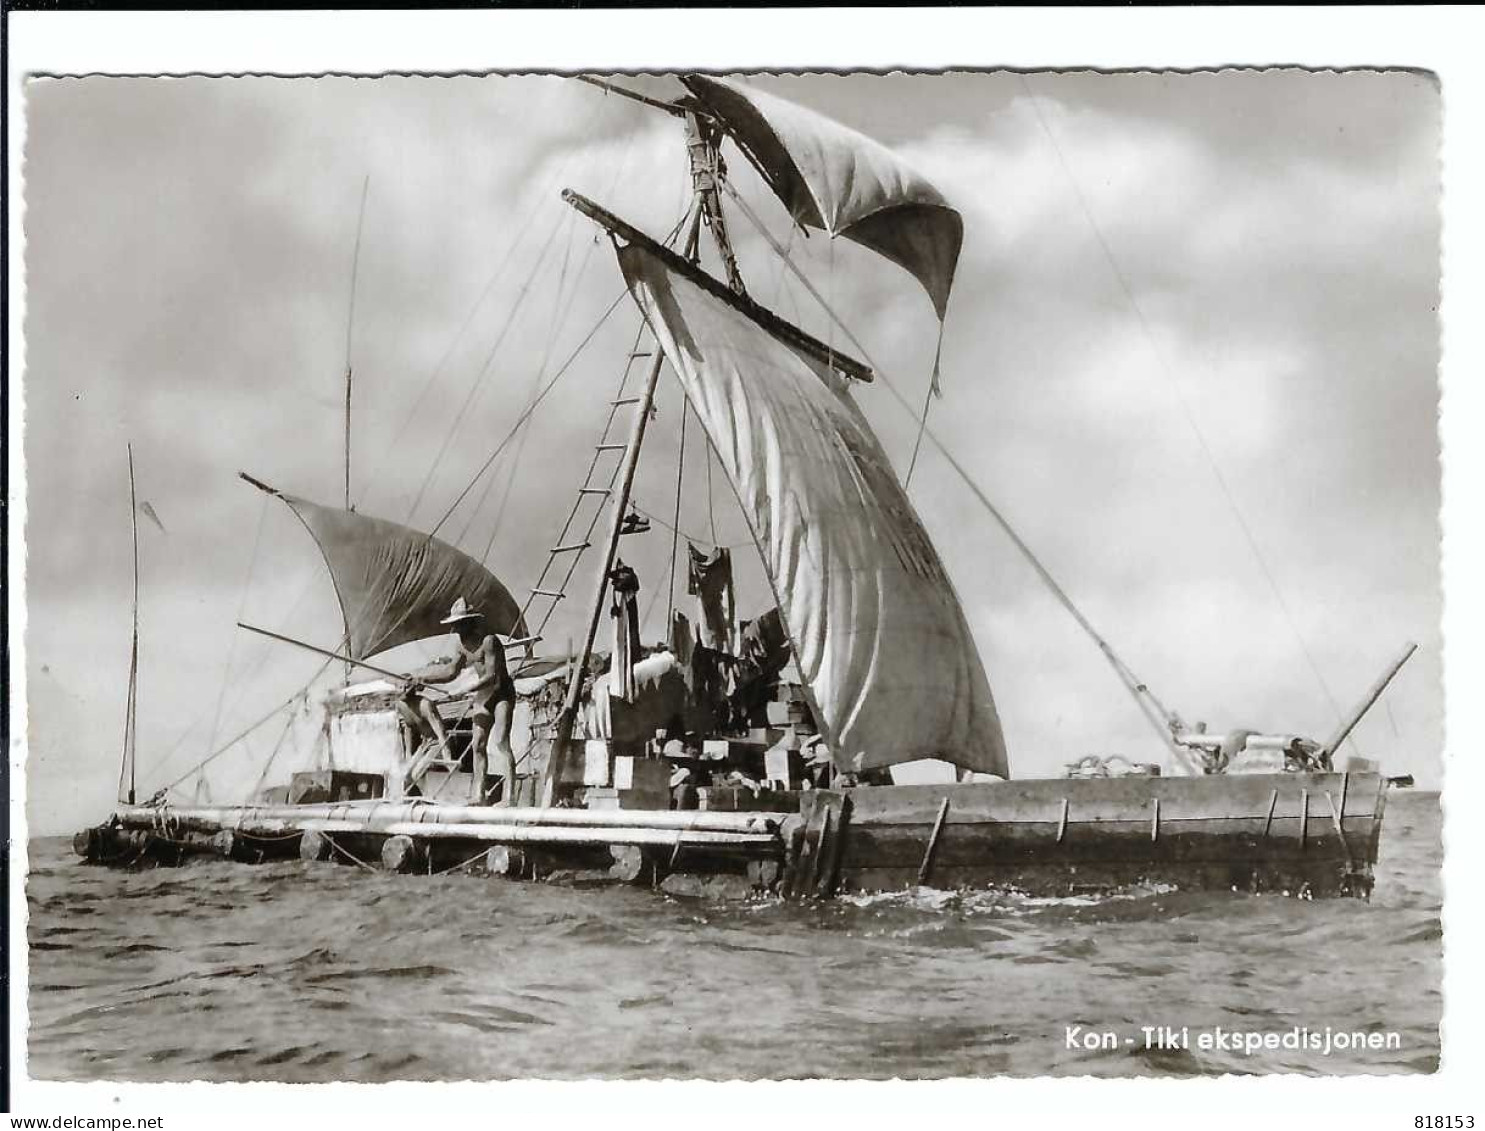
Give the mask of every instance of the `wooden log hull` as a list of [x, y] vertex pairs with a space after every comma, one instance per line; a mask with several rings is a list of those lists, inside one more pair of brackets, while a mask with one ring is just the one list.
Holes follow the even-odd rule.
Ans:
[[1057, 896], [1152, 883], [1182, 888], [1288, 892], [1319, 897], [1370, 894], [1387, 785], [1378, 774], [1212, 776], [1183, 778], [1054, 779], [934, 786], [886, 787], [851, 791], [852, 814], [839, 865], [840, 890], [876, 891], [915, 886], [927, 863], [926, 882], [936, 888], [996, 887]]
[[1008, 782], [865, 788], [805, 793], [799, 814], [493, 809], [387, 803], [158, 810], [132, 806], [117, 813], [109, 825], [77, 834], [75, 850], [91, 862], [128, 866], [171, 864], [203, 852], [251, 863], [302, 855], [304, 859], [417, 872], [464, 870], [525, 878], [565, 872], [606, 874], [619, 881], [660, 883], [670, 876], [740, 876], [754, 888], [812, 900], [843, 891], [881, 891], [916, 886], [1013, 889], [1040, 895], [1067, 895], [1155, 883], [1179, 888], [1285, 892], [1316, 897], [1369, 895], [1379, 843], [1387, 780], [1375, 773], [1023, 780]]

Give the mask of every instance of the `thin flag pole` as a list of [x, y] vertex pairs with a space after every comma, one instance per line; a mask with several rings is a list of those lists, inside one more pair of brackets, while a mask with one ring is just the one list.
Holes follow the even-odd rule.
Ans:
[[130, 442], [127, 446], [130, 495], [130, 506], [133, 564], [133, 585], [131, 647], [121, 774], [126, 770], [128, 779], [127, 802], [132, 805], [136, 798], [137, 681], [139, 646], [139, 575], [138, 510], [132, 447]]
[[[347, 513], [353, 510], [351, 495], [353, 373], [353, 333], [359, 262], [367, 198], [369, 190], [369, 173], [363, 181], [351, 270], [345, 350], [344, 445], [344, 506]], [[347, 663], [344, 668], [344, 683], [349, 686], [352, 676], [352, 665]]]
[[350, 483], [351, 471], [351, 447], [353, 364], [352, 354], [354, 319], [360, 252], [369, 185], [369, 173], [363, 181], [351, 270], [347, 323], [345, 359], [344, 452], [344, 505], [346, 510], [352, 510]]

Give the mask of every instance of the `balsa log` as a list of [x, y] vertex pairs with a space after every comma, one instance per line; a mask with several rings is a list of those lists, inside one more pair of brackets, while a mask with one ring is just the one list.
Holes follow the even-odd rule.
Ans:
[[332, 856], [333, 849], [328, 837], [324, 834], [316, 830], [304, 830], [299, 842], [299, 855], [302, 860], [313, 862], [320, 862], [328, 860]]
[[425, 862], [426, 854], [422, 847], [410, 837], [405, 835], [395, 835], [387, 838], [382, 846], [380, 855], [383, 868], [389, 872], [400, 873], [408, 873], [418, 870]]
[[[402, 821], [430, 824], [479, 824], [561, 826], [584, 828], [635, 828], [695, 831], [769, 833], [791, 814], [781, 813], [696, 811], [599, 810], [529, 807], [509, 808], [430, 804], [425, 802], [386, 802], [372, 801], [291, 806], [171, 807], [164, 811], [175, 822], [203, 821], [213, 828], [267, 826], [278, 820], [297, 825], [307, 818]], [[143, 806], [122, 807], [118, 814], [121, 823], [131, 827], [152, 827], [159, 822], [162, 810]]]

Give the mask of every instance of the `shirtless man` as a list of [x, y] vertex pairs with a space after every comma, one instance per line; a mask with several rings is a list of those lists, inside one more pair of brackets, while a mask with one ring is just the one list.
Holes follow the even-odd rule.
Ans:
[[484, 805], [483, 784], [487, 768], [487, 745], [493, 733], [497, 756], [497, 770], [504, 782], [500, 806], [510, 806], [515, 785], [515, 764], [509, 737], [516, 692], [506, 664], [503, 644], [485, 628], [484, 614], [470, 607], [462, 597], [455, 600], [450, 613], [441, 623], [452, 627], [455, 633], [455, 655], [451, 660], [424, 668], [411, 674], [405, 688], [408, 698], [417, 695], [418, 711], [442, 748], [447, 743], [445, 726], [430, 698], [416, 694], [425, 684], [448, 683], [470, 666], [479, 676], [466, 692], [471, 700], [469, 715], [472, 725], [472, 762], [473, 780], [471, 804]]

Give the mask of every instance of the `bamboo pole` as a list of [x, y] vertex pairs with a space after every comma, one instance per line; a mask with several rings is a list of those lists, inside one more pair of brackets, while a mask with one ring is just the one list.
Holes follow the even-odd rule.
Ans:
[[132, 446], [127, 443], [130, 501], [133, 577], [131, 644], [127, 697], [125, 730], [122, 756], [121, 785], [125, 766], [128, 776], [127, 802], [132, 806], [136, 800], [137, 734], [137, 684], [139, 641], [139, 574], [138, 510]]
[[[349, 667], [359, 667], [397, 681], [408, 680], [409, 676], [376, 666], [332, 650], [324, 649], [300, 640], [238, 621], [237, 626], [247, 630], [345, 663]], [[425, 686], [423, 690], [452, 699], [452, 694]]]
[[[602, 847], [616, 845], [673, 849], [679, 845], [702, 849], [755, 849], [765, 852], [782, 851], [782, 844], [777, 833], [644, 827], [586, 827], [484, 822], [434, 823], [376, 818], [305, 817], [290, 821], [269, 819], [218, 830], [270, 838], [301, 832], [308, 834], [367, 834], [391, 837], [470, 840], [486, 842]], [[146, 822], [123, 819], [123, 828], [146, 830], [156, 827]], [[179, 835], [208, 833], [211, 825], [204, 824], [200, 827], [183, 829]]]
[[1411, 657], [1418, 648], [1417, 643], [1409, 643], [1401, 655], [1383, 674], [1353, 711], [1341, 724], [1324, 747], [1323, 752], [1327, 758], [1331, 757], [1374, 704], [1400, 670]]
[[[295, 806], [171, 807], [165, 811], [172, 820], [221, 827], [256, 828], [278, 823], [280, 832], [312, 820], [352, 821], [360, 828], [371, 822], [407, 822], [429, 827], [457, 824], [477, 824], [523, 826], [554, 826], [603, 829], [645, 828], [687, 832], [727, 832], [773, 834], [791, 814], [687, 811], [602, 810], [486, 807], [377, 801], [354, 803], [327, 803]], [[119, 821], [127, 827], [149, 827], [159, 822], [161, 809], [137, 805], [119, 810]]]

